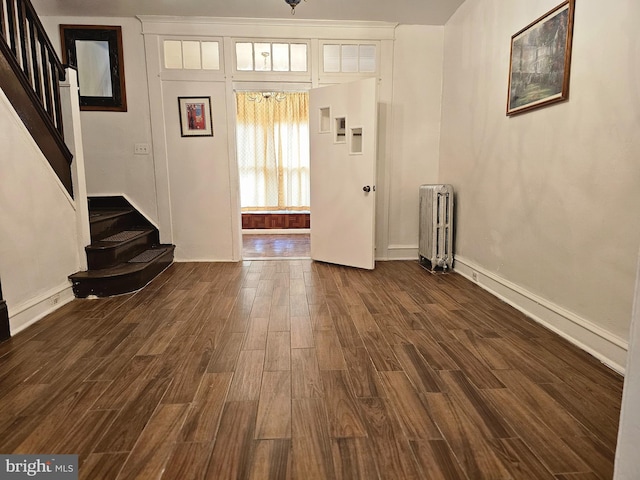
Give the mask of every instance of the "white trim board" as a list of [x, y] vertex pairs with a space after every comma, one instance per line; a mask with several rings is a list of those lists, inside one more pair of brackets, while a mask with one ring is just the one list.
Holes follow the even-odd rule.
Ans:
[[142, 35], [156, 35], [221, 36], [247, 38], [251, 37], [281, 39], [285, 30], [284, 38], [320, 38], [325, 39], [394, 40], [397, 23], [378, 21], [345, 21], [274, 18], [267, 19], [230, 17], [211, 17], [144, 15], [136, 16], [142, 24]]
[[472, 281], [542, 325], [559, 335], [593, 356], [612, 369], [624, 375], [628, 346], [628, 342], [572, 312], [565, 309], [489, 271], [467, 259], [459, 255], [455, 257], [454, 271]]
[[418, 260], [418, 245], [389, 245], [386, 251], [386, 255], [382, 255], [385, 253], [381, 251], [381, 256], [376, 258], [376, 260], [386, 261], [397, 260]]
[[20, 305], [12, 307], [8, 305], [11, 335], [13, 336], [42, 319], [42, 318], [75, 299], [70, 282], [66, 282]]

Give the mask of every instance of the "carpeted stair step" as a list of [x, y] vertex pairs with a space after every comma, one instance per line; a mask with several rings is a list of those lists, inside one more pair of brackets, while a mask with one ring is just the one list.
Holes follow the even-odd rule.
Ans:
[[94, 241], [103, 238], [141, 223], [139, 217], [141, 216], [132, 208], [121, 208], [119, 209], [103, 209], [90, 211], [89, 218], [91, 238]]

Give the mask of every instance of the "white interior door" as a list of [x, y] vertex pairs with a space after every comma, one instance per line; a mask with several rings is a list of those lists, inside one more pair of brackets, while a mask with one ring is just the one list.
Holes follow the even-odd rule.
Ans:
[[375, 263], [375, 198], [377, 127], [377, 78], [364, 80], [314, 89], [310, 91], [310, 155], [311, 251], [312, 259], [325, 262], [373, 270]]

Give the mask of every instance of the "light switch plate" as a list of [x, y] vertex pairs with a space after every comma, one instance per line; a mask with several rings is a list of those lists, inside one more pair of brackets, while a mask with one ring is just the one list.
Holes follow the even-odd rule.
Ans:
[[134, 146], [134, 154], [139, 155], [148, 155], [150, 152], [150, 145], [147, 143], [136, 143]]

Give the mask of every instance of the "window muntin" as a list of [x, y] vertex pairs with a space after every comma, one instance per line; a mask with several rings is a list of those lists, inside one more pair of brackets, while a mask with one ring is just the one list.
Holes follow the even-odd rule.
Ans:
[[270, 42], [236, 42], [236, 71], [243, 71], [268, 72], [308, 72], [308, 45], [304, 43]]
[[377, 71], [377, 48], [376, 44], [332, 43], [323, 44], [322, 56], [323, 68], [323, 73], [373, 73]]
[[163, 44], [164, 56], [164, 68], [168, 70], [220, 70], [220, 46], [218, 41], [182, 40], [173, 40], [164, 40]]

